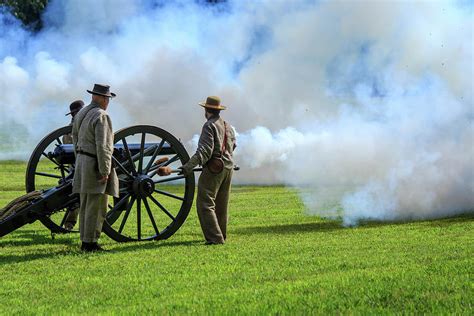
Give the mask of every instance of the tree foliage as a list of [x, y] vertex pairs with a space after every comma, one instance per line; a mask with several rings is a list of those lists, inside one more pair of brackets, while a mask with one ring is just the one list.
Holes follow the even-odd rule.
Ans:
[[43, 11], [46, 7], [48, 3], [48, 0], [0, 0], [0, 8], [5, 7], [12, 15], [21, 20], [24, 25], [31, 29], [36, 31], [40, 30], [42, 26], [41, 15]]
[[[35, 31], [39, 31], [43, 26], [41, 18], [42, 13], [48, 4], [49, 0], [0, 0], [0, 9], [5, 8], [14, 16], [21, 21], [27, 27]], [[198, 2], [202, 1], [207, 4], [214, 5], [226, 2], [228, 0], [194, 0]]]

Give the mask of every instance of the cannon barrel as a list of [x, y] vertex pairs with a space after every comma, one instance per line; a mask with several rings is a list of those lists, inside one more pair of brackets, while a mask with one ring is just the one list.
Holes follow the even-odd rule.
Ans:
[[[72, 144], [60, 144], [55, 147], [53, 151], [47, 154], [49, 158], [55, 159], [58, 163], [65, 164], [72, 164], [75, 162], [75, 158], [74, 149]], [[117, 160], [122, 161], [126, 160], [125, 150], [123, 144], [114, 144], [114, 156]], [[144, 156], [152, 156], [155, 150], [159, 145], [158, 143], [146, 143], [144, 147]], [[159, 152], [158, 156], [163, 155], [171, 155], [176, 154], [175, 150], [167, 143], [165, 143]], [[133, 144], [128, 144], [128, 148], [130, 151], [132, 157], [140, 154], [140, 144], [131, 143]]]

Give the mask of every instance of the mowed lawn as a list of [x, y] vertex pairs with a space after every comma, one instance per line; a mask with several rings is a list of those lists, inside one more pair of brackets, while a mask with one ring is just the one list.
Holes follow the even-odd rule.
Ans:
[[[39, 223], [28, 225], [0, 239], [0, 314], [97, 314], [203, 314], [230, 315], [354, 313], [358, 314], [401, 313], [472, 314], [474, 302], [473, 264], [474, 218], [472, 214], [454, 218], [404, 223], [370, 223], [354, 228], [343, 228], [340, 222], [307, 215], [296, 190], [279, 186], [266, 187], [234, 186], [232, 191], [228, 242], [222, 246], [205, 246], [194, 207], [183, 227], [167, 241], [118, 244], [104, 235], [100, 241], [110, 252], [85, 255], [79, 251], [80, 242], [77, 234], [57, 235], [52, 239], [48, 230]], [[0, 162], [0, 207], [24, 192], [24, 175], [26, 164], [21, 162]]]

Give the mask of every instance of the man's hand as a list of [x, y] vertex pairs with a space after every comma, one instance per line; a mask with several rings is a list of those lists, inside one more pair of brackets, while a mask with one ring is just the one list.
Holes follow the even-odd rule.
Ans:
[[159, 176], [167, 176], [171, 174], [172, 173], [172, 169], [168, 166], [164, 166], [166, 167], [160, 167], [157, 172]]
[[101, 184], [103, 184], [107, 183], [108, 179], [108, 175], [104, 176], [103, 176], [97, 181]]
[[180, 167], [177, 168], [181, 170], [179, 174], [181, 174], [185, 176], [186, 176], [193, 172], [192, 169], [190, 169], [186, 164]]
[[180, 174], [185, 175], [183, 176], [188, 176], [188, 175], [193, 173], [194, 171], [193, 172], [194, 167], [200, 164], [199, 159], [197, 155], [193, 155], [189, 160], [189, 161], [182, 166], [177, 168], [181, 170]]

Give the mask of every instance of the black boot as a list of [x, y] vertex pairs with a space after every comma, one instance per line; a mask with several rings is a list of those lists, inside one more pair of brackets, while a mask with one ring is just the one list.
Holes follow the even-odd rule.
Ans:
[[97, 242], [88, 243], [86, 242], [82, 242], [81, 250], [87, 252], [94, 252], [105, 251], [101, 246], [97, 244]]

